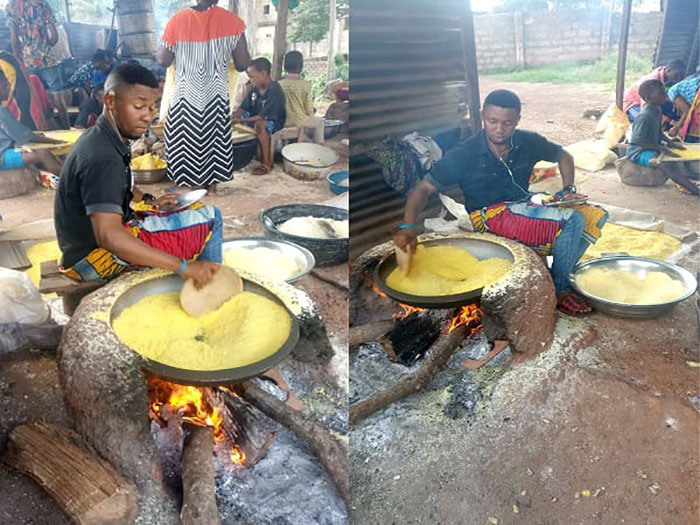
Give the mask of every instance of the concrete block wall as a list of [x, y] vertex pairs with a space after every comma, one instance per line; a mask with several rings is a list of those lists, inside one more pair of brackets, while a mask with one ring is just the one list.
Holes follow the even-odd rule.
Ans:
[[[508, 13], [475, 15], [474, 20], [478, 67], [480, 71], [525, 67], [533, 67], [568, 61], [596, 60], [615, 50], [619, 36], [620, 17], [602, 9], [568, 9], [527, 13]], [[661, 30], [663, 16], [662, 12], [642, 13], [632, 13], [628, 52], [652, 60]]]

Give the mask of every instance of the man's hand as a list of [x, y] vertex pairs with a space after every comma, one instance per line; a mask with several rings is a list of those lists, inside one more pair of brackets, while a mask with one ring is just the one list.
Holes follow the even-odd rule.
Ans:
[[394, 234], [394, 241], [396, 246], [406, 251], [410, 248], [410, 253], [415, 253], [417, 244], [417, 234], [415, 229], [402, 229]]
[[182, 277], [186, 279], [194, 279], [196, 289], [200, 289], [210, 281], [213, 276], [219, 269], [220, 265], [215, 263], [204, 261], [195, 261], [191, 262], [188, 262], [184, 272], [182, 273]]

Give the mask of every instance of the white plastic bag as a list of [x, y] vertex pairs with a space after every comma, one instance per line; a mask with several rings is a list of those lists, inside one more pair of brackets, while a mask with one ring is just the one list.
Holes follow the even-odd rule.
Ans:
[[0, 267], [0, 324], [12, 323], [33, 324], [43, 324], [50, 318], [50, 308], [44, 302], [39, 292], [28, 276], [21, 272]]

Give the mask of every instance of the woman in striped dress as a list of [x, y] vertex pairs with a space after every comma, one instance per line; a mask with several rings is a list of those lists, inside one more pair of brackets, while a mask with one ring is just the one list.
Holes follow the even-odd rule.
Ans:
[[238, 71], [245, 71], [250, 59], [244, 33], [245, 23], [234, 14], [217, 6], [218, 0], [197, 0], [197, 5], [180, 11], [171, 18], [166, 26], [157, 55], [158, 62], [166, 68], [175, 62], [175, 83], [170, 97], [165, 129], [165, 139], [168, 162], [168, 177], [180, 186], [199, 186], [214, 190], [216, 183], [231, 180], [233, 176], [233, 150], [229, 96], [228, 65], [232, 58]]

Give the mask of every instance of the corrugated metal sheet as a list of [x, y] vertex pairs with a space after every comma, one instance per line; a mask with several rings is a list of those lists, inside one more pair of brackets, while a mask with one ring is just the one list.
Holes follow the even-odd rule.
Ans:
[[[98, 38], [98, 34], [102, 33], [103, 35], [107, 33], [109, 28], [95, 25], [78, 23], [70, 23], [67, 31], [70, 41], [72, 54], [77, 60], [90, 61], [98, 47], [98, 41], [104, 38]], [[113, 39], [116, 39], [116, 35], [113, 35]]]
[[[468, 128], [467, 91], [462, 26], [467, 3], [460, 0], [383, 0], [379, 2], [368, 0], [353, 0], [350, 15], [351, 82], [350, 149], [351, 190], [350, 195], [350, 234], [351, 258], [375, 244], [389, 238], [391, 231], [401, 220], [405, 199], [384, 182], [380, 166], [367, 157], [368, 150], [388, 136], [401, 137], [413, 131], [426, 135], [434, 135], [459, 128]], [[434, 214], [437, 208], [433, 202], [429, 211]]]
[[668, 0], [664, 17], [664, 24], [655, 59], [655, 65], [664, 65], [675, 59], [682, 59], [688, 66], [687, 73], [694, 72], [699, 63], [698, 36], [700, 29], [700, 0]]

